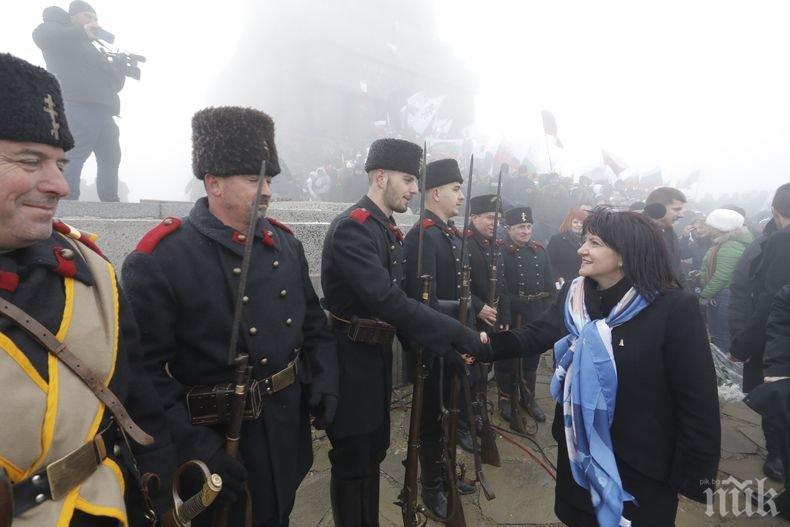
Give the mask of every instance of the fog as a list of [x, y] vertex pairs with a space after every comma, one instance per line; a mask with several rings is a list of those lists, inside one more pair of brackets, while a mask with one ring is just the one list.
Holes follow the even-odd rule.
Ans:
[[[190, 115], [206, 105], [245, 104], [271, 113], [277, 124], [277, 145], [294, 178], [304, 178], [319, 165], [347, 162], [375, 137], [390, 132], [399, 110], [415, 94], [422, 94], [419, 109], [440, 107], [424, 134], [409, 138], [449, 143], [464, 141], [463, 151], [498, 153], [505, 148], [520, 161], [526, 159], [539, 172], [555, 171], [573, 178], [602, 166], [601, 149], [612, 153], [629, 167], [626, 174], [660, 171], [665, 183], [676, 183], [701, 170], [699, 181], [688, 188], [694, 197], [759, 189], [772, 190], [790, 179], [790, 101], [790, 74], [785, 63], [790, 37], [785, 28], [788, 8], [784, 2], [503, 1], [448, 0], [384, 2], [353, 0], [266, 2], [244, 0], [173, 2], [94, 0], [100, 24], [118, 37], [113, 47], [147, 56], [140, 81], [128, 79], [121, 95], [121, 179], [129, 186], [129, 199], [188, 199], [185, 189], [191, 178]], [[0, 27], [0, 48], [40, 65], [44, 62], [30, 35], [50, 1], [30, 0], [4, 3]], [[553, 111], [562, 148], [544, 135], [541, 111]], [[96, 177], [92, 158], [83, 172], [83, 180]], [[276, 178], [275, 191], [289, 182]]]

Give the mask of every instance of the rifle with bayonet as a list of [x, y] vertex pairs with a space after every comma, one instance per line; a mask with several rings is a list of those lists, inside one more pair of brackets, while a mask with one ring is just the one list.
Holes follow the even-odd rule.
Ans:
[[[481, 388], [477, 393], [477, 402], [480, 420], [481, 454], [483, 463], [498, 467], [501, 466], [501, 458], [496, 443], [496, 433], [491, 425], [488, 413], [487, 383], [488, 379], [488, 366], [483, 363], [478, 363], [481, 377]], [[501, 188], [503, 171], [500, 167], [498, 181], [493, 229], [489, 245], [489, 284], [487, 303], [498, 313], [499, 302], [498, 287], [498, 264], [499, 254], [497, 242], [497, 232], [501, 207]], [[498, 327], [498, 320], [497, 320], [492, 331], [497, 331]]]
[[[485, 496], [488, 500], [494, 499], [495, 495], [489, 486], [483, 472], [481, 451], [477, 431], [477, 423], [474, 413], [474, 406], [472, 401], [468, 367], [464, 366], [464, 372], [456, 372], [452, 379], [451, 384], [450, 405], [457, 410], [450, 417], [448, 424], [448, 450], [451, 456], [452, 466], [456, 466], [455, 446], [457, 441], [458, 414], [459, 401], [463, 395], [463, 402], [468, 414], [470, 432], [472, 440], [475, 471], [475, 481], [481, 485]], [[471, 267], [469, 263], [469, 254], [467, 236], [471, 214], [471, 202], [472, 182], [474, 166], [474, 155], [470, 161], [469, 173], [467, 185], [465, 218], [461, 246], [461, 284], [459, 302], [458, 320], [462, 325], [466, 325], [468, 321], [468, 313], [471, 302]], [[448, 525], [460, 526], [464, 524], [448, 522]]]
[[[242, 261], [238, 288], [236, 295], [228, 352], [228, 365], [234, 366], [234, 388], [231, 398], [226, 435], [225, 454], [234, 459], [238, 457], [239, 443], [247, 399], [247, 395], [253, 368], [249, 364], [249, 354], [238, 349], [239, 334], [247, 280], [249, 273], [255, 231], [258, 225], [261, 194], [266, 176], [266, 159], [262, 161], [254, 199], [251, 206]], [[226, 527], [229, 514], [229, 505], [225, 504], [216, 510], [214, 521], [214, 527]], [[250, 511], [250, 507], [245, 507], [247, 515]]]

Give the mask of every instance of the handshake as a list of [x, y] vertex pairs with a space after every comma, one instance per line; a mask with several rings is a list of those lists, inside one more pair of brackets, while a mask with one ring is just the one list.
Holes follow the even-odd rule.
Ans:
[[[451, 343], [452, 347], [456, 350], [467, 364], [471, 364], [476, 361], [483, 362], [491, 362], [494, 358], [494, 352], [490, 344], [488, 336], [485, 332], [477, 332], [465, 326], [460, 326], [460, 330], [456, 334]], [[455, 355], [452, 351], [447, 355]]]

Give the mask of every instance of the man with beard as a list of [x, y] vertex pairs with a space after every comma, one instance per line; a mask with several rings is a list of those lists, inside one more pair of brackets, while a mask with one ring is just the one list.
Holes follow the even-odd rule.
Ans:
[[365, 165], [369, 183], [367, 194], [332, 221], [324, 241], [321, 278], [326, 308], [330, 311], [333, 331], [337, 342], [340, 377], [340, 404], [335, 420], [327, 431], [333, 448], [328, 455], [332, 464], [331, 481], [331, 499], [335, 524], [346, 527], [379, 525], [379, 466], [385, 457], [390, 435], [389, 407], [392, 387], [392, 342], [396, 329], [402, 340], [415, 343], [440, 354], [459, 352], [474, 355], [484, 350], [478, 334], [457, 321], [406, 295], [402, 288], [405, 278], [404, 237], [392, 216], [393, 212], [405, 212], [409, 202], [417, 191], [417, 180], [421, 171], [422, 149], [417, 145], [401, 139], [386, 138], [375, 141], [371, 146]]
[[[74, 143], [66, 120], [58, 82], [50, 73], [8, 54], [0, 54], [0, 301], [3, 305], [0, 320], [0, 385], [7, 395], [0, 407], [0, 525], [48, 527], [103, 527], [144, 524], [144, 510], [127, 447], [131, 444], [140, 470], [160, 472], [164, 489], [173, 470], [172, 447], [161, 407], [140, 362], [137, 326], [116, 279], [115, 270], [94, 243], [94, 237], [53, 219], [58, 203], [69, 191], [63, 174], [66, 155]], [[160, 514], [167, 503], [166, 492], [160, 492]]]
[[[144, 236], [124, 264], [123, 279], [140, 325], [146, 364], [167, 412], [169, 424], [179, 451], [179, 460], [202, 458], [225, 482], [216, 502], [231, 506], [229, 525], [246, 525], [245, 497], [251, 506], [252, 526], [287, 526], [296, 490], [312, 463], [310, 413], [320, 428], [332, 421], [337, 404], [337, 361], [333, 339], [310, 279], [303, 246], [287, 226], [264, 216], [271, 196], [271, 181], [280, 171], [274, 137], [274, 123], [268, 115], [250, 108], [222, 107], [202, 109], [193, 116], [193, 174], [203, 182], [207, 196], [198, 200], [187, 218], [168, 218]], [[216, 386], [233, 382], [233, 366], [228, 365], [228, 349], [245, 245], [252, 244], [250, 271], [243, 298], [238, 350], [248, 354], [257, 391], [251, 389], [249, 399], [260, 401], [260, 416], [247, 416], [242, 426], [238, 459], [225, 454], [224, 402], [230, 396]], [[247, 240], [250, 212], [260, 177], [264, 177], [255, 235]], [[217, 411], [203, 413], [184, 396], [190, 388]], [[193, 521], [193, 525], [207, 525], [213, 518], [210, 510]]]
[[[408, 295], [419, 300], [422, 286], [420, 275], [430, 275], [433, 279], [430, 304], [434, 308], [457, 318], [459, 294], [461, 285], [461, 234], [452, 222], [452, 218], [457, 216], [465, 199], [461, 187], [463, 180], [457, 161], [453, 159], [443, 159], [427, 164], [425, 190], [425, 212], [422, 224], [423, 229], [422, 268], [417, 270], [420, 225], [416, 224], [405, 237], [406, 267], [405, 289]], [[441, 457], [442, 443], [441, 400], [448, 401], [450, 384], [454, 373], [450, 368], [463, 368], [463, 363], [444, 360], [444, 394], [440, 394], [440, 363], [436, 354], [427, 348], [424, 352], [424, 362], [427, 366], [428, 375], [426, 379], [420, 441], [421, 487], [423, 501], [426, 507], [439, 517], [447, 516], [447, 492], [444, 487], [444, 477]], [[458, 489], [465, 494], [474, 492], [474, 486], [459, 480]]]
[[[504, 270], [513, 324], [520, 318], [521, 325], [532, 322], [548, 307], [555, 290], [552, 269], [547, 252], [542, 245], [532, 239], [533, 215], [530, 207], [516, 207], [507, 211], [505, 215], [508, 236], [503, 253]], [[499, 411], [503, 418], [509, 421], [512, 417], [512, 404], [519, 404], [538, 422], [545, 422], [546, 416], [535, 400], [536, 373], [541, 355], [534, 355], [520, 360], [522, 372], [513, 372], [513, 361], [500, 361], [495, 363], [495, 373], [499, 390]], [[522, 375], [523, 383], [518, 381], [520, 396], [519, 401], [510, 401], [509, 396], [514, 375]]]

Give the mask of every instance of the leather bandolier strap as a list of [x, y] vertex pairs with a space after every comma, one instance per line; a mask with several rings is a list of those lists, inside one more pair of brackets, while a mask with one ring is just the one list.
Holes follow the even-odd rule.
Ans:
[[140, 428], [132, 419], [120, 401], [93, 372], [46, 328], [20, 308], [0, 297], [0, 312], [14, 322], [51, 353], [81, 379], [111, 413], [122, 430], [137, 443], [144, 446], [152, 444], [155, 440]]

